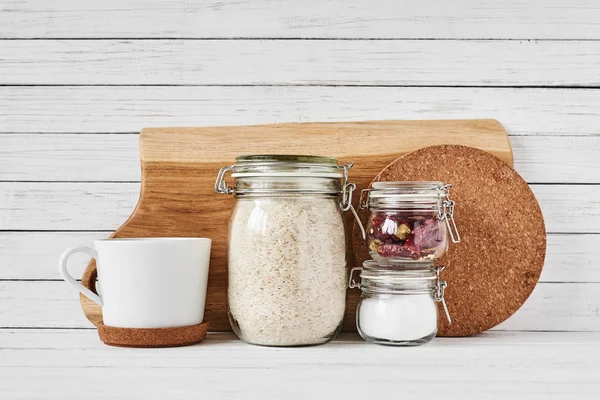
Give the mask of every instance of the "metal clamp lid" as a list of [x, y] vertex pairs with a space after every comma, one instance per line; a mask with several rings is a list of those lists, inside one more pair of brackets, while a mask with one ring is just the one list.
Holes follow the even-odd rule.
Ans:
[[[359, 199], [359, 209], [363, 210], [368, 209], [370, 204], [369, 199], [370, 201], [370, 197], [369, 195], [372, 189], [368, 188], [362, 190]], [[365, 197], [366, 194], [366, 199]]]
[[357, 283], [353, 278], [355, 270], [356, 271], [360, 271], [364, 268], [360, 267], [355, 267], [350, 270], [350, 271], [348, 283], [348, 287], [352, 289], [355, 288], [360, 288], [360, 283]]
[[434, 295], [434, 301], [441, 302], [444, 309], [445, 314], [448, 321], [451, 325], [452, 322], [447, 305], [444, 299], [444, 294], [447, 287], [447, 282], [440, 279], [440, 274], [445, 268], [445, 266], [441, 266], [436, 268], [436, 283]]
[[[363, 239], [366, 239], [366, 233], [358, 215], [352, 204], [353, 194], [356, 189], [356, 184], [352, 182], [349, 182], [349, 171], [352, 167], [355, 164], [351, 162], [340, 166], [335, 165], [327, 167], [332, 168], [343, 169], [343, 182], [341, 194], [341, 199], [339, 206], [342, 211], [351, 211], [355, 218], [361, 231]], [[226, 178], [227, 172], [235, 171], [236, 165], [231, 165], [226, 167], [221, 168], [218, 173], [215, 184], [214, 189], [216, 193], [231, 195], [236, 193], [235, 187], [227, 185]]]
[[350, 210], [354, 216], [358, 226], [361, 231], [362, 236], [363, 240], [366, 240], [366, 232], [362, 223], [355, 209], [352, 204], [353, 193], [356, 188], [356, 184], [352, 182], [348, 182], [349, 171], [355, 163], [351, 163], [343, 165], [343, 175], [344, 182], [342, 192], [342, 199], [340, 203], [340, 207], [342, 211], [346, 211]]
[[449, 196], [450, 184], [445, 184], [443, 188], [445, 198], [442, 204], [443, 208], [443, 217], [442, 217], [445, 221], [451, 239], [453, 243], [460, 243], [461, 241], [460, 235], [456, 224], [454, 218], [454, 213], [455, 201], [451, 200]]
[[221, 168], [218, 173], [215, 184], [214, 189], [216, 193], [225, 194], [234, 194], [234, 187], [228, 186], [226, 180], [225, 182], [225, 177], [227, 173], [234, 170], [234, 165]]

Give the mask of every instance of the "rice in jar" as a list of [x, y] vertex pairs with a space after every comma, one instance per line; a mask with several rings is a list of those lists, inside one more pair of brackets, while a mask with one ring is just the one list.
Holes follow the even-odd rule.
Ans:
[[[346, 307], [346, 287], [347, 283], [345, 233], [342, 210], [349, 209], [354, 184], [346, 182], [350, 165], [339, 166], [336, 159], [327, 157], [267, 155], [238, 157], [236, 165], [221, 169], [215, 188], [218, 193], [234, 194], [237, 200], [230, 219], [228, 253], [228, 306], [230, 323], [237, 336], [248, 343], [271, 346], [293, 346], [319, 344], [332, 340], [340, 331]], [[228, 187], [223, 177], [230, 170], [234, 179], [234, 187]]]

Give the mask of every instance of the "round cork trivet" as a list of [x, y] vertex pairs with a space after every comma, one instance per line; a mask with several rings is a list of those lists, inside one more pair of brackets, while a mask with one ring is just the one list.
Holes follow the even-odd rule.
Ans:
[[[542, 213], [532, 191], [514, 169], [496, 157], [478, 149], [455, 145], [443, 145], [424, 148], [400, 157], [385, 168], [373, 181], [440, 181], [452, 185], [449, 196], [456, 202], [455, 219], [462, 241], [456, 244], [451, 242], [448, 254], [435, 264], [447, 266], [440, 276], [449, 283], [444, 296], [452, 318], [452, 324], [447, 323], [440, 304], [440, 312], [438, 336], [467, 336], [485, 331], [503, 322], [519, 309], [531, 293], [539, 278], [544, 262], [546, 247], [546, 235]], [[353, 237], [353, 245], [358, 266], [369, 257], [365, 243], [355, 223]], [[365, 222], [369, 212], [360, 211], [361, 221]]]
[[97, 326], [99, 338], [106, 344], [111, 346], [124, 347], [149, 348], [186, 346], [198, 343], [205, 339], [208, 327], [208, 322], [204, 322], [198, 325], [166, 328], [126, 328], [107, 326], [101, 321]]

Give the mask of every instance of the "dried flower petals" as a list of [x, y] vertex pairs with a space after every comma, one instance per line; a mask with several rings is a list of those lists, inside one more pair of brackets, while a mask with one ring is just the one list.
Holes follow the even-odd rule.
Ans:
[[403, 223], [399, 225], [397, 230], [396, 231], [396, 235], [399, 240], [406, 240], [406, 239], [411, 232], [411, 230], [407, 223]]
[[377, 252], [379, 248], [382, 243], [381, 241], [377, 239], [374, 239], [370, 241], [369, 245], [369, 249], [372, 251]]
[[434, 215], [417, 215], [407, 213], [403, 214], [398, 212], [390, 213], [380, 212], [374, 214], [367, 230], [369, 234], [367, 241], [372, 258], [415, 260], [438, 258], [443, 255], [447, 249], [446, 228], [442, 221]]

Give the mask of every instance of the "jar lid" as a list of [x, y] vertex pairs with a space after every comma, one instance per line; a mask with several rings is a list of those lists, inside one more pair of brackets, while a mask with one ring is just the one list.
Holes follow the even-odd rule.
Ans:
[[[360, 268], [360, 276], [361, 280], [360, 287], [364, 292], [379, 293], [432, 293], [439, 281], [439, 274], [431, 261], [415, 262], [402, 265], [402, 263], [390, 264], [382, 263], [371, 260], [363, 263], [363, 268]], [[349, 283], [349, 287], [359, 287], [353, 281], [351, 272]], [[420, 264], [419, 269], [415, 268], [415, 264]]]
[[233, 167], [232, 178], [263, 176], [266, 177], [308, 177], [339, 178], [343, 178], [343, 166], [339, 166], [337, 158], [332, 157], [305, 155], [266, 154], [264, 155], [247, 155], [236, 157], [236, 163]]
[[392, 200], [416, 201], [420, 199], [424, 201], [436, 201], [445, 194], [444, 190], [445, 186], [443, 182], [433, 181], [427, 181], [405, 182], [396, 181], [392, 182], [374, 182], [369, 194], [371, 198], [388, 198]]
[[[338, 160], [333, 157], [302, 155], [288, 155], [247, 155], [237, 157], [235, 164], [220, 169], [215, 184], [215, 192], [223, 194], [233, 194], [237, 196], [251, 195], [266, 196], [285, 196], [294, 194], [305, 194], [335, 196], [342, 195], [341, 207], [343, 211], [350, 210], [352, 194], [356, 187], [354, 183], [348, 182], [349, 171], [352, 167], [353, 163], [338, 165]], [[229, 186], [226, 181], [226, 176], [229, 172], [235, 180], [234, 185]]]
[[397, 181], [385, 182], [374, 182], [372, 185], [374, 195], [387, 193], [388, 194], [424, 194], [444, 188], [444, 183], [439, 181]]
[[387, 281], [391, 280], [398, 281], [423, 280], [432, 280], [436, 278], [436, 270], [433, 261], [427, 260], [400, 262], [389, 263], [372, 260], [368, 260], [363, 263], [363, 267], [361, 273], [361, 278], [365, 279]]
[[442, 199], [447, 195], [449, 187], [442, 182], [436, 181], [395, 181], [391, 182], [373, 182], [372, 188], [363, 190], [361, 194], [361, 208], [380, 208], [384, 209], [405, 208], [428, 208], [441, 206]]
[[371, 259], [363, 262], [363, 269], [370, 270], [380, 270], [403, 271], [424, 271], [435, 270], [434, 260], [424, 260], [426, 259], [414, 260], [410, 259], [401, 261], [392, 261], [384, 260], [378, 261]]
[[337, 159], [333, 157], [307, 155], [273, 154], [264, 154], [262, 155], [245, 155], [236, 157], [236, 162], [240, 163], [255, 162], [297, 162], [301, 163], [324, 164], [330, 164], [337, 165]]

